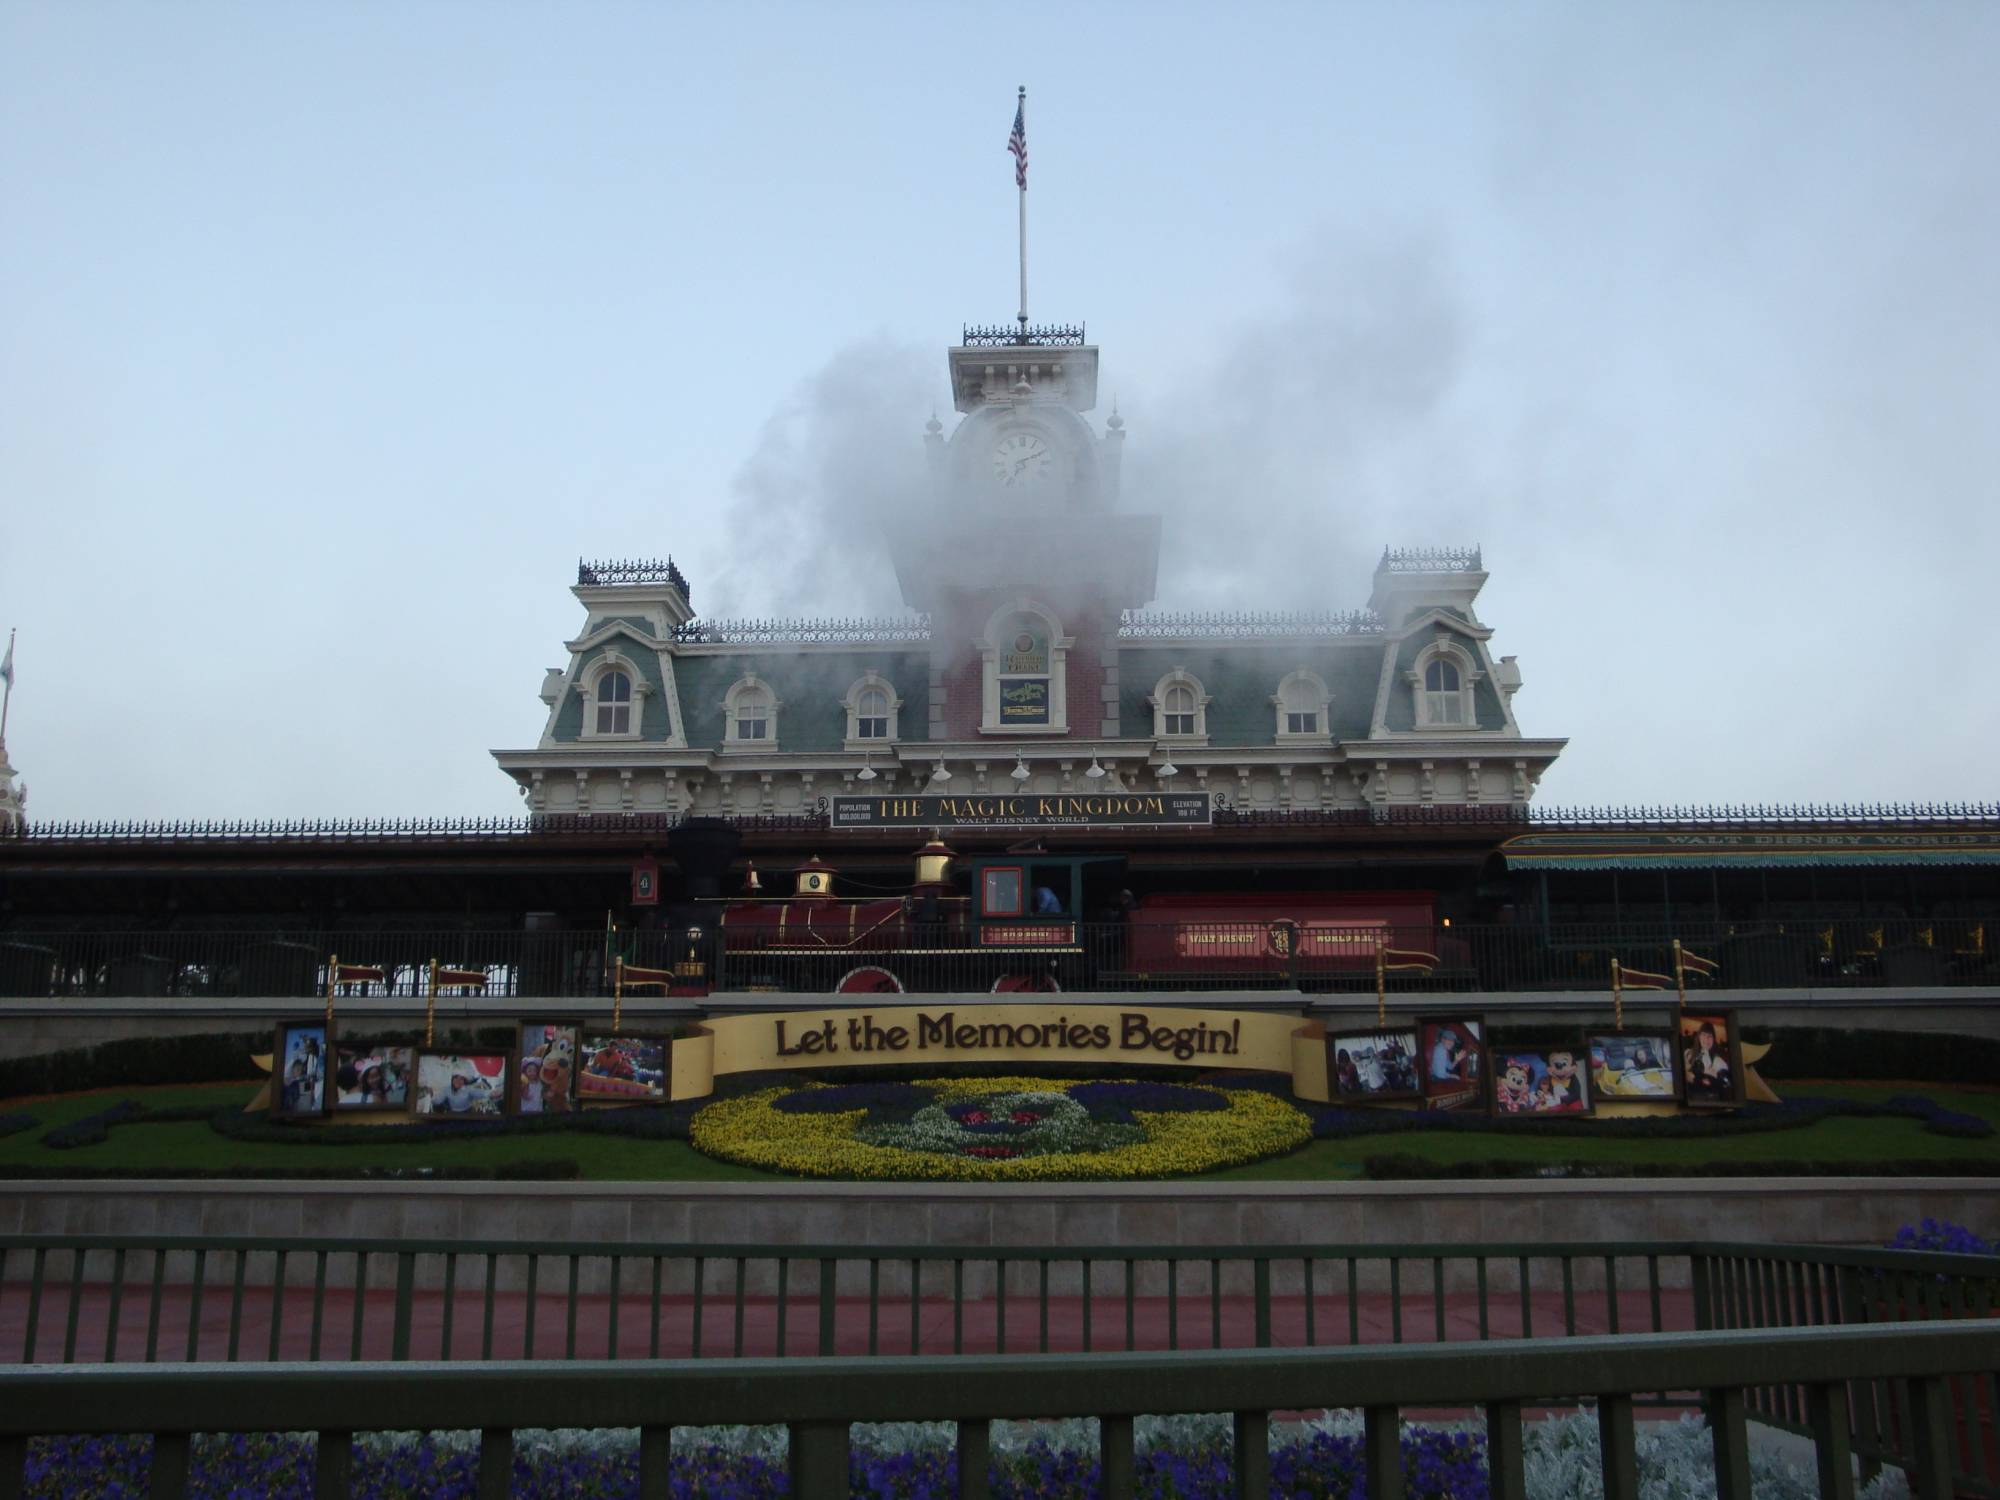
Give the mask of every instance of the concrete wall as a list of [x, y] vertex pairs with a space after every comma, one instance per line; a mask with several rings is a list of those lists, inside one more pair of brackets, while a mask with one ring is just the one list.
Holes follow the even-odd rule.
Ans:
[[[13, 1184], [0, 1202], [0, 1233], [115, 1236], [252, 1235], [321, 1241], [344, 1238], [449, 1242], [528, 1240], [583, 1246], [762, 1244], [797, 1247], [807, 1256], [826, 1246], [1327, 1246], [1340, 1244], [1727, 1240], [1880, 1245], [1901, 1225], [1928, 1216], [1989, 1228], [2000, 1220], [2000, 1179], [1773, 1179], [1467, 1183], [843, 1184], [778, 1183], [650, 1184], [35, 1182]], [[1470, 1285], [1472, 1263], [1448, 1262], [1448, 1287]], [[608, 1262], [585, 1266], [584, 1289], [603, 1290]], [[1226, 1270], [1224, 1291], [1249, 1290], [1246, 1264]], [[993, 1286], [990, 1266], [971, 1270], [968, 1287], [981, 1296]], [[771, 1291], [776, 1271], [769, 1262], [753, 1271], [751, 1290]], [[815, 1268], [801, 1263], [790, 1283], [800, 1294], [812, 1289]], [[1059, 1266], [1052, 1286], [1074, 1292], [1079, 1271]], [[437, 1284], [442, 1262], [426, 1257], [419, 1265], [424, 1283]], [[1279, 1290], [1297, 1290], [1297, 1264], [1277, 1270]], [[336, 1256], [328, 1269], [337, 1284], [350, 1276], [351, 1259]], [[1578, 1266], [1581, 1286], [1601, 1284], [1601, 1265]], [[310, 1281], [312, 1257], [295, 1257], [291, 1275]], [[853, 1278], [865, 1289], [866, 1267], [843, 1268], [842, 1291]], [[1684, 1281], [1684, 1267], [1662, 1262], [1666, 1284]], [[519, 1285], [523, 1264], [506, 1266], [502, 1284]], [[211, 1257], [215, 1276], [230, 1275], [229, 1257]], [[886, 1284], [908, 1285], [899, 1268], [885, 1267]], [[1156, 1268], [1143, 1273], [1142, 1290], [1165, 1274]]]

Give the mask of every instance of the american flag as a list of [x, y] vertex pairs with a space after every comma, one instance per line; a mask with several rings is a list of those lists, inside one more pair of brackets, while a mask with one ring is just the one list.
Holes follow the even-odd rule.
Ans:
[[1025, 135], [1024, 112], [1024, 102], [1017, 103], [1017, 111], [1006, 149], [1015, 157], [1017, 163], [1016, 172], [1017, 187], [1024, 190], [1026, 186], [1028, 159]]

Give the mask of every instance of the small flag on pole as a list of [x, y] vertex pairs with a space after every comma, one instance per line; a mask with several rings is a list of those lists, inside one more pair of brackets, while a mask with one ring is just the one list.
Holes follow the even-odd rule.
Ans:
[[15, 677], [14, 658], [14, 639], [10, 633], [10, 640], [4, 658], [0, 658], [0, 681], [4, 681], [9, 688], [13, 685]]
[[1685, 975], [1707, 978], [1714, 978], [1719, 973], [1719, 962], [1696, 954], [1683, 946], [1680, 950], [1680, 964]]
[[1016, 179], [1018, 188], [1025, 190], [1027, 177], [1028, 159], [1025, 135], [1024, 110], [1025, 105], [1023, 100], [1017, 103], [1017, 112], [1006, 148], [1016, 159]]
[[336, 983], [342, 984], [365, 983], [380, 983], [386, 981], [386, 971], [383, 967], [348, 964], [343, 964], [336, 962], [334, 966], [334, 978]]
[[670, 986], [674, 979], [672, 971], [668, 969], [641, 967], [629, 964], [621, 964], [621, 970], [624, 987], [658, 986], [663, 987]]
[[1674, 988], [1676, 982], [1672, 976], [1648, 972], [1620, 964], [1617, 969], [1623, 988], [1639, 990], [1662, 990]]
[[471, 986], [484, 987], [488, 982], [487, 971], [480, 969], [459, 969], [440, 966], [434, 970], [434, 984], [438, 986]]
[[1419, 970], [1427, 974], [1433, 972], [1441, 962], [1438, 955], [1420, 950], [1409, 950], [1385, 947], [1380, 950], [1383, 968], [1389, 970]]

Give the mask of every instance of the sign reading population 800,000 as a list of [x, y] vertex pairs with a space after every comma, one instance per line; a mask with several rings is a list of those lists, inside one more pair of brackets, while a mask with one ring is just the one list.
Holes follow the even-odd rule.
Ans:
[[1056, 826], [1112, 828], [1154, 826], [1190, 827], [1211, 825], [1212, 817], [1208, 794], [1198, 793], [1093, 793], [835, 796], [831, 800], [831, 827], [837, 830], [887, 827], [1024, 828]]

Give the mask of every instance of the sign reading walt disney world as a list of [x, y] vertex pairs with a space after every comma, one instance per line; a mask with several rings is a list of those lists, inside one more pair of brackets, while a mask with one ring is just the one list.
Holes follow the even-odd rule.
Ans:
[[830, 826], [836, 830], [899, 827], [999, 829], [1063, 826], [1101, 828], [1161, 826], [1182, 827], [1208, 826], [1213, 822], [1209, 795], [1198, 793], [1010, 793], [947, 795], [836, 795], [831, 800]]

